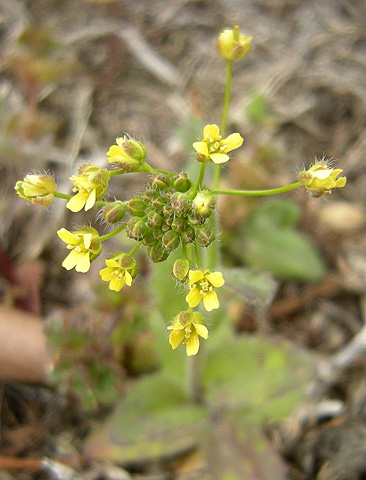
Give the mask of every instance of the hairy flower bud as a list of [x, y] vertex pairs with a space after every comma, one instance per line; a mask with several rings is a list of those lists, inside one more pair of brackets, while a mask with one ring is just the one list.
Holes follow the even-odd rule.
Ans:
[[172, 273], [176, 280], [183, 282], [187, 277], [189, 270], [189, 261], [186, 259], [177, 259], [173, 266]]
[[37, 204], [41, 206], [47, 206], [51, 204], [54, 198], [54, 193], [57, 187], [56, 183], [53, 177], [49, 175], [43, 174], [38, 175], [27, 175], [23, 181], [18, 181], [16, 184], [15, 189], [18, 195], [22, 198], [34, 204]]
[[145, 158], [147, 153], [146, 148], [141, 142], [125, 136], [116, 139], [116, 145], [111, 146], [107, 154], [109, 162], [113, 163], [122, 169], [128, 172], [136, 171], [139, 167]]
[[176, 190], [183, 193], [187, 192], [190, 188], [191, 186], [191, 182], [188, 178], [186, 173], [179, 173], [175, 178], [173, 186], [175, 190]]
[[172, 179], [170, 175], [163, 174], [159, 173], [150, 178], [149, 183], [152, 189], [156, 190], [157, 189], [161, 190], [165, 190], [171, 186], [172, 184]]
[[207, 247], [214, 241], [215, 237], [214, 231], [212, 230], [208, 224], [206, 224], [197, 229], [197, 231], [196, 240], [197, 244], [203, 247]]
[[169, 255], [169, 252], [162, 246], [161, 242], [157, 242], [156, 244], [150, 247], [148, 247], [148, 253], [149, 257], [154, 263], [158, 263], [163, 261], [167, 259]]
[[236, 26], [232, 29], [226, 29], [222, 31], [218, 38], [217, 43], [217, 50], [220, 56], [227, 60], [231, 60], [236, 61], [241, 59], [246, 56], [249, 52], [251, 47], [251, 43], [252, 37], [246, 37], [240, 33], [239, 28], [240, 27]]
[[175, 231], [180, 233], [184, 231], [187, 225], [186, 220], [180, 217], [175, 217], [171, 223], [171, 228]]
[[189, 211], [191, 207], [191, 201], [184, 193], [176, 192], [171, 195], [171, 196], [170, 200], [172, 208], [174, 211], [178, 216], [182, 216], [186, 215]]
[[126, 232], [129, 237], [136, 240], [141, 241], [146, 233], [147, 231], [147, 227], [145, 224], [144, 220], [139, 217], [133, 217], [127, 222]]
[[115, 201], [108, 204], [102, 209], [101, 214], [102, 218], [108, 223], [111, 224], [115, 224], [121, 221], [124, 217], [126, 210], [126, 202], [119, 201]]
[[181, 238], [184, 243], [191, 243], [194, 241], [195, 237], [195, 229], [191, 226], [189, 224], [181, 234]]
[[178, 233], [172, 230], [169, 230], [163, 235], [162, 240], [163, 247], [168, 251], [170, 252], [177, 248], [179, 245], [180, 241], [180, 237]]
[[201, 190], [203, 191], [198, 192], [192, 203], [192, 209], [195, 214], [200, 217], [207, 218], [210, 216], [215, 207], [216, 201], [215, 197], [210, 191], [206, 190]]
[[153, 210], [152, 210], [148, 212], [147, 217], [147, 223], [150, 227], [155, 228], [162, 226], [163, 218], [160, 214]]
[[143, 217], [145, 216], [146, 212], [147, 205], [144, 201], [141, 196], [136, 196], [129, 200], [127, 204], [127, 210], [132, 216]]

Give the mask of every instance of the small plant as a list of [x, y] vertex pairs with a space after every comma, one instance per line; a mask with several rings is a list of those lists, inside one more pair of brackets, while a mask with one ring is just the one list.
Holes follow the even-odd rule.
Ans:
[[[115, 235], [124, 235], [136, 242], [130, 251], [117, 251], [105, 259], [105, 267], [100, 272], [101, 280], [108, 283], [109, 289], [117, 292], [132, 285], [138, 277], [138, 264], [134, 256], [139, 249], [145, 249], [148, 257], [153, 264], [167, 261], [173, 252], [180, 252], [172, 267], [173, 281], [182, 286], [179, 290], [185, 292], [186, 309], [177, 312], [171, 324], [167, 326], [170, 344], [174, 350], [181, 344], [185, 345], [187, 356], [197, 355], [201, 340], [210, 338], [203, 310], [209, 312], [220, 307], [220, 289], [226, 282], [220, 270], [217, 241], [218, 222], [216, 204], [218, 195], [229, 195], [238, 197], [275, 195], [304, 186], [310, 197], [319, 197], [345, 185], [346, 177], [339, 177], [343, 170], [332, 168], [332, 162], [323, 158], [298, 174], [296, 183], [269, 190], [236, 190], [219, 188], [222, 165], [232, 160], [233, 151], [242, 146], [244, 139], [238, 132], [227, 134], [227, 124], [230, 99], [233, 62], [243, 60], [250, 50], [252, 39], [241, 34], [238, 27], [223, 30], [217, 38], [217, 52], [226, 61], [227, 77], [220, 127], [214, 123], [205, 125], [200, 139], [192, 144], [192, 148], [200, 165], [198, 178], [190, 178], [186, 172], [176, 173], [157, 169], [148, 163], [148, 152], [142, 142], [126, 135], [116, 139], [116, 143], [110, 147], [106, 154], [110, 169], [84, 163], [71, 178], [74, 195], [67, 195], [57, 191], [56, 182], [50, 174], [28, 175], [14, 187], [19, 196], [34, 204], [48, 206], [56, 198], [67, 200], [66, 207], [73, 212], [97, 209], [97, 216], [110, 226], [110, 232], [101, 236], [96, 229], [90, 226], [81, 226], [70, 232], [63, 227], [56, 232], [69, 252], [62, 264], [65, 269], [87, 274], [92, 262], [103, 253], [103, 244]], [[106, 200], [109, 184], [114, 178], [131, 172], [149, 174], [149, 178], [143, 190], [135, 194], [128, 200]], [[213, 167], [213, 180], [209, 183], [204, 175]]]

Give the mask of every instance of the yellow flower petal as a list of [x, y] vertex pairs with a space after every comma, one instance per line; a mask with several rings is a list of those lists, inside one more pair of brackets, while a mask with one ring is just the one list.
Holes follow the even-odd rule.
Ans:
[[115, 156], [120, 156], [122, 155], [122, 151], [120, 146], [114, 145], [110, 147], [110, 148], [106, 154], [108, 156], [114, 157]]
[[208, 337], [208, 330], [205, 325], [199, 324], [193, 324], [195, 328], [198, 335], [205, 339], [209, 338]]
[[125, 284], [125, 278], [124, 276], [120, 277], [119, 276], [115, 276], [110, 282], [109, 287], [109, 289], [114, 291], [118, 292], [122, 289]]
[[190, 307], [193, 308], [197, 306], [200, 302], [202, 298], [202, 297], [199, 292], [199, 289], [197, 288], [192, 288], [186, 297], [186, 300]]
[[75, 267], [78, 263], [80, 259], [80, 253], [75, 251], [76, 250], [72, 250], [62, 263], [62, 265], [65, 269], [70, 270]]
[[75, 270], [80, 273], [85, 273], [89, 270], [90, 266], [90, 259], [89, 252], [86, 252], [82, 254], [79, 254], [79, 260], [76, 266], [75, 265]]
[[109, 267], [105, 267], [107, 268], [101, 269], [99, 273], [103, 281], [110, 281], [114, 276], [114, 269]]
[[75, 245], [78, 243], [79, 243], [79, 239], [72, 233], [68, 231], [64, 228], [61, 228], [61, 229], [57, 231], [57, 234], [61, 240], [68, 244]]
[[193, 148], [200, 154], [205, 155], [203, 156], [208, 156], [208, 147], [206, 142], [200, 141], [202, 142], [197, 142], [193, 143]]
[[127, 286], [131, 286], [132, 284], [132, 278], [131, 274], [127, 271], [125, 271], [125, 282]]
[[222, 141], [221, 140], [221, 144], [226, 146], [225, 152], [228, 152], [234, 149], [238, 148], [243, 144], [244, 140], [239, 133], [234, 133], [230, 135], [227, 138]]
[[199, 349], [199, 339], [198, 335], [191, 335], [189, 339], [187, 339], [186, 344], [186, 350], [187, 356], [189, 356], [196, 355]]
[[224, 286], [225, 281], [221, 272], [213, 272], [209, 274], [204, 277], [210, 282], [213, 287], [217, 288], [222, 286], [223, 284]]
[[86, 233], [84, 234], [83, 235], [83, 242], [86, 249], [90, 249], [89, 248], [91, 244], [92, 237], [92, 233]]
[[170, 334], [169, 338], [169, 342], [173, 349], [176, 349], [183, 339], [185, 334], [184, 335], [184, 330], [173, 330]]
[[337, 179], [336, 183], [336, 187], [341, 187], [345, 186], [346, 182], [346, 177], [339, 177], [341, 178]]
[[94, 205], [96, 200], [96, 189], [92, 189], [91, 193], [90, 194], [87, 199], [85, 207], [85, 211], [87, 211], [91, 209]]
[[204, 140], [210, 142], [210, 143], [215, 141], [219, 135], [219, 127], [215, 124], [210, 124], [212, 125], [207, 125], [204, 127], [203, 134]]
[[221, 164], [226, 163], [229, 159], [230, 158], [227, 154], [221, 153], [213, 153], [209, 155], [210, 159], [216, 164]]
[[203, 302], [204, 306], [207, 311], [210, 311], [214, 309], [218, 309], [219, 307], [219, 303], [217, 295], [215, 291], [213, 290], [209, 292], [203, 297]]
[[120, 268], [120, 264], [114, 259], [106, 259], [105, 262], [108, 267], [119, 268]]
[[189, 280], [192, 285], [198, 281], [203, 279], [204, 275], [203, 271], [198, 269], [199, 270], [190, 270], [189, 273]]
[[66, 207], [71, 211], [75, 213], [81, 211], [84, 206], [87, 200], [88, 194], [85, 192], [80, 192], [74, 196], [67, 202]]

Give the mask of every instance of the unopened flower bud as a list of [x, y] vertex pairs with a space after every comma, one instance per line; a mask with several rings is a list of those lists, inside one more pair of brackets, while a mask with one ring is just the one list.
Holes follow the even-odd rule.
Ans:
[[174, 263], [172, 271], [173, 275], [178, 281], [183, 282], [186, 278], [188, 274], [189, 270], [189, 261], [186, 259], [179, 259]]
[[183, 193], [187, 192], [190, 188], [191, 186], [191, 182], [188, 178], [186, 173], [179, 173], [175, 178], [173, 186], [175, 190], [176, 190]]
[[147, 215], [147, 224], [151, 227], [153, 228], [160, 227], [163, 221], [163, 217], [153, 210], [151, 210]]
[[247, 37], [241, 34], [240, 33], [239, 28], [240, 27], [236, 26], [232, 29], [226, 29], [222, 31], [218, 38], [217, 43], [217, 51], [221, 57], [227, 60], [231, 60], [236, 61], [241, 59], [246, 56], [249, 52], [251, 47], [251, 43], [252, 37]]
[[37, 204], [41, 206], [47, 206], [51, 204], [54, 198], [54, 193], [57, 187], [56, 183], [53, 177], [45, 174], [39, 175], [27, 175], [23, 181], [18, 181], [16, 184], [15, 189], [18, 195], [22, 198], [34, 204]]
[[129, 237], [136, 240], [141, 241], [147, 231], [147, 227], [145, 224], [144, 220], [138, 217], [133, 217], [127, 222], [126, 232]]
[[196, 215], [204, 218], [208, 218], [211, 214], [215, 207], [216, 201], [215, 197], [210, 191], [206, 190], [201, 190], [203, 191], [198, 192], [196, 196], [193, 201], [192, 210]]
[[170, 187], [172, 183], [172, 179], [170, 175], [162, 174], [160, 173], [150, 178], [149, 183], [152, 189], [156, 190], [157, 189], [161, 190], [165, 190]]
[[184, 231], [186, 227], [186, 220], [180, 217], [175, 217], [171, 223], [171, 228], [175, 231], [180, 233]]
[[129, 200], [127, 204], [127, 210], [132, 216], [136, 216], [141, 217], [145, 216], [146, 212], [147, 205], [143, 200], [141, 196], [136, 196]]
[[167, 218], [171, 216], [173, 212], [172, 206], [169, 204], [165, 204], [162, 209], [162, 213], [165, 218]]
[[215, 236], [214, 231], [210, 228], [208, 224], [205, 224], [197, 230], [197, 234], [196, 239], [197, 244], [203, 247], [206, 247], [210, 245], [215, 238]]
[[149, 257], [154, 263], [158, 263], [163, 261], [167, 259], [169, 255], [169, 252], [162, 246], [161, 242], [157, 242], [156, 244], [148, 248], [148, 253]]
[[162, 209], [166, 203], [166, 199], [162, 197], [159, 195], [155, 196], [151, 199], [151, 206], [157, 211], [163, 210]]
[[143, 236], [142, 241], [145, 246], [150, 246], [155, 244], [157, 240], [154, 235], [154, 230], [151, 228], [147, 227], [143, 234]]
[[172, 230], [169, 230], [163, 235], [162, 240], [163, 247], [168, 251], [170, 252], [177, 248], [179, 245], [180, 241], [180, 237], [178, 233]]
[[111, 224], [115, 224], [121, 221], [124, 217], [126, 210], [126, 202], [119, 201], [115, 201], [108, 204], [103, 208], [101, 213], [102, 217], [107, 223]]
[[193, 227], [189, 225], [185, 228], [185, 229], [181, 234], [181, 238], [184, 243], [191, 243], [194, 241], [195, 237], [195, 231]]
[[116, 139], [117, 145], [112, 146], [107, 153], [108, 159], [110, 163], [114, 163], [120, 168], [128, 172], [136, 171], [139, 167], [145, 158], [147, 153], [146, 148], [141, 142], [125, 136]]
[[187, 214], [191, 207], [191, 201], [184, 193], [176, 192], [172, 194], [170, 200], [172, 208], [177, 215], [180, 216]]

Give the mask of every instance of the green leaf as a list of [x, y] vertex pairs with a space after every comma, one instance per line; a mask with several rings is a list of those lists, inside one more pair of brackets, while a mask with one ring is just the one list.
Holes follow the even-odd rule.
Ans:
[[191, 449], [196, 446], [205, 422], [206, 413], [202, 407], [191, 403], [182, 387], [182, 382], [167, 375], [158, 373], [147, 377], [136, 383], [131, 389], [104, 426], [93, 433], [86, 443], [86, 454], [94, 458], [117, 460], [121, 463], [137, 461], [141, 462], [173, 456]]
[[325, 266], [318, 252], [304, 234], [296, 231], [292, 228], [300, 218], [300, 210], [297, 204], [288, 200], [277, 199], [263, 202], [248, 218], [245, 227], [245, 242], [237, 247], [247, 265], [272, 273], [279, 280], [294, 280], [311, 283], [320, 281], [325, 273]]
[[315, 248], [310, 242], [302, 233], [287, 229], [280, 230], [275, 228], [262, 226], [248, 231], [243, 248], [243, 258], [247, 265], [252, 266], [271, 273], [278, 279], [283, 280], [295, 280], [304, 282], [313, 283], [321, 281], [325, 273], [325, 266], [319, 254]]
[[242, 420], [235, 414], [222, 413], [214, 417], [210, 423], [205, 444], [205, 449], [208, 468], [213, 478], [224, 480], [282, 480], [287, 477], [287, 469], [284, 462], [274, 450], [265, 436], [261, 427]]
[[204, 372], [204, 382], [206, 394], [210, 404], [221, 409], [235, 409], [239, 414], [258, 422], [271, 418], [283, 418], [289, 414], [302, 395], [302, 389], [313, 373], [315, 367], [313, 358], [291, 343], [272, 338], [265, 339], [254, 337], [232, 337], [213, 349], [208, 351], [207, 362]]
[[288, 199], [275, 198], [277, 199], [274, 199], [262, 201], [259, 205], [249, 216], [245, 225], [249, 228], [254, 228], [258, 226], [269, 226], [279, 228], [277, 229], [293, 226], [298, 222], [301, 217], [301, 211], [298, 204]]
[[225, 282], [225, 287], [233, 291], [247, 302], [247, 303], [264, 308], [268, 307], [272, 302], [277, 290], [278, 284], [268, 272], [260, 272], [247, 268], [241, 268], [221, 268]]

